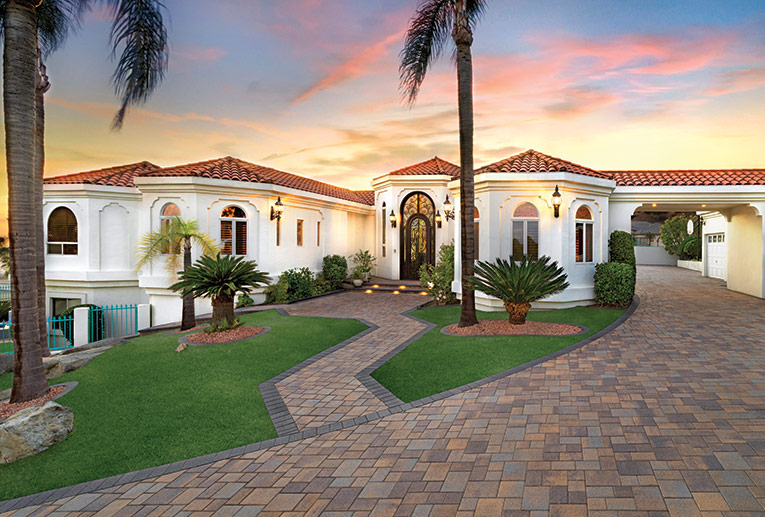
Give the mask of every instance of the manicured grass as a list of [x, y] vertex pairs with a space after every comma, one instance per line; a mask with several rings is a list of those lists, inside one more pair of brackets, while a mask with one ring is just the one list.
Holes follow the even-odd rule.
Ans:
[[[106, 352], [84, 367], [50, 382], [79, 381], [79, 386], [56, 402], [74, 409], [75, 430], [67, 439], [38, 455], [0, 466], [0, 500], [7, 499], [194, 457], [276, 437], [275, 431], [259, 392], [258, 385], [306, 359], [366, 329], [365, 325], [355, 320], [297, 317], [285, 317], [273, 310], [241, 316], [244, 324], [273, 327], [270, 332], [243, 342], [205, 347], [190, 347], [182, 353], [175, 353], [178, 335], [158, 334], [141, 337]], [[11, 387], [10, 373], [0, 377], [0, 386]]]
[[[541, 336], [459, 337], [441, 334], [439, 329], [459, 321], [459, 306], [443, 306], [420, 309], [412, 315], [438, 325], [371, 374], [375, 379], [403, 401], [409, 402], [467, 384], [528, 362], [576, 343], [605, 328], [619, 318], [625, 311], [620, 309], [605, 309], [586, 307], [545, 311], [530, 311], [528, 320], [577, 324], [589, 328], [589, 333], [572, 336], [553, 337]], [[507, 318], [506, 312], [479, 312], [478, 319], [503, 319]]]

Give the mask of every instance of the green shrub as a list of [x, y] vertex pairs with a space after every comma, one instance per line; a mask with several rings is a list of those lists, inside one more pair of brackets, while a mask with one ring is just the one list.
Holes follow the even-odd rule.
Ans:
[[269, 285], [265, 290], [267, 304], [281, 304], [286, 303], [290, 300], [288, 294], [289, 284], [287, 278], [283, 275], [281, 275], [276, 283]]
[[[59, 315], [53, 325], [53, 327], [61, 330], [68, 342], [73, 343], [74, 331], [73, 317], [75, 308], [89, 308], [88, 319], [88, 338], [89, 342], [100, 341], [104, 336], [104, 324], [103, 311], [94, 311], [94, 309], [99, 309], [99, 306], [91, 304], [80, 304], [68, 308]], [[94, 322], [94, 318], [98, 319]], [[63, 319], [67, 321], [58, 320]]]
[[435, 266], [427, 264], [422, 265], [419, 271], [419, 277], [422, 288], [425, 288], [438, 304], [447, 304], [456, 302], [456, 294], [452, 292], [452, 282], [454, 279], [454, 246], [452, 242], [451, 244], [444, 244], [440, 247], [437, 261]]
[[618, 230], [611, 233], [609, 240], [609, 249], [610, 261], [630, 265], [633, 269], [636, 267], [636, 263], [634, 247], [634, 238], [630, 233]]
[[665, 250], [670, 254], [679, 256], [683, 254], [683, 245], [688, 237], [687, 226], [689, 218], [683, 215], [679, 215], [673, 217], [662, 224], [660, 231], [661, 239], [664, 245]]
[[248, 307], [254, 305], [254, 300], [247, 294], [242, 294], [238, 296], [236, 306], [237, 308], [241, 308]]
[[319, 294], [323, 294], [329, 292], [333, 290], [331, 285], [325, 278], [323, 273], [319, 272], [316, 276], [313, 283], [313, 292], [318, 295]]
[[605, 306], [614, 306], [625, 307], [630, 304], [634, 296], [635, 280], [633, 268], [628, 264], [612, 262], [598, 264], [595, 266], [594, 285], [595, 297], [598, 304]]
[[337, 255], [328, 255], [323, 258], [322, 267], [322, 274], [333, 290], [339, 289], [347, 276], [348, 272], [348, 266], [347, 261], [344, 257]]
[[282, 276], [283, 276], [287, 279], [288, 287], [288, 301], [294, 301], [306, 298], [313, 295], [313, 273], [306, 267], [301, 268], [295, 268], [285, 271]]
[[681, 251], [679, 255], [680, 259], [685, 260], [701, 260], [701, 242], [697, 235], [693, 234], [686, 237], [681, 245]]
[[375, 265], [376, 259], [368, 250], [360, 250], [351, 257], [351, 258], [355, 266], [354, 271], [359, 271], [361, 275], [361, 278], [366, 280], [371, 272]]
[[218, 332], [222, 332], [230, 330], [237, 328], [242, 325], [242, 324], [238, 318], [234, 318], [230, 323], [228, 319], [224, 318], [224, 319], [216, 324], [211, 324], [203, 329], [204, 332], [209, 334]]

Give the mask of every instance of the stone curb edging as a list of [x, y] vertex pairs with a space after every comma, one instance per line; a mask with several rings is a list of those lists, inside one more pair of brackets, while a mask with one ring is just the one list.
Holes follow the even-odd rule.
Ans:
[[[78, 381], [70, 381], [68, 382], [64, 382], [49, 386], [49, 388], [53, 388], [61, 386], [65, 386], [67, 388], [62, 392], [48, 401], [46, 402], [54, 401], [62, 397], [67, 394], [71, 391], [78, 385]], [[0, 423], [6, 422], [4, 421], [8, 419], [0, 419]], [[1, 402], [4, 402], [11, 399], [6, 399]]]
[[403, 402], [371, 376], [371, 374], [436, 325], [411, 315], [417, 308], [408, 311], [403, 315], [430, 325], [428, 329], [414, 336], [364, 369], [357, 375], [357, 379], [380, 398], [389, 408], [393, 412], [403, 411], [462, 393], [514, 374], [552, 359], [559, 357], [584, 346], [608, 334], [620, 326], [635, 312], [639, 304], [639, 297], [635, 295], [631, 304], [617, 320], [607, 327], [587, 338], [561, 349], [536, 359], [482, 379], [407, 403]]
[[189, 346], [202, 347], [230, 344], [248, 340], [254, 339], [267, 333], [273, 328], [267, 326], [263, 328], [262, 326], [263, 330], [251, 336], [234, 340], [221, 342], [217, 343], [199, 343], [193, 342], [188, 339], [189, 336], [196, 333], [187, 334], [182, 336], [178, 338], [178, 342]]
[[[36, 505], [55, 500], [104, 489], [124, 484], [158, 477], [167, 474], [198, 467], [250, 453], [314, 437], [367, 423], [461, 393], [504, 377], [579, 348], [609, 333], [627, 320], [638, 307], [639, 299], [636, 295], [632, 303], [622, 316], [605, 329], [586, 339], [531, 362], [477, 381], [473, 383], [408, 403], [404, 403], [375, 380], [368, 374], [364, 375], [360, 373], [355, 377], [368, 389], [376, 384], [382, 396], [381, 401], [398, 401], [387, 408], [370, 414], [318, 427], [290, 433], [276, 438], [176, 462], [51, 490], [0, 502], [0, 513]], [[373, 371], [389, 360], [387, 356], [392, 357], [437, 325], [409, 315], [420, 306], [401, 314], [427, 324], [426, 328], [373, 364], [381, 363], [377, 366], [365, 368], [362, 372]], [[273, 422], [274, 414], [271, 407], [277, 410], [278, 403], [285, 404], [274, 387], [277, 381], [270, 384], [272, 407], [265, 403]], [[324, 351], [325, 356], [330, 350], [341, 348], [365, 334], [380, 328], [375, 326]], [[286, 373], [294, 369], [290, 375], [316, 361], [320, 357], [314, 356], [277, 376], [287, 377]], [[264, 387], [268, 393], [270, 381], [266, 381], [259, 386], [265, 402]], [[288, 419], [284, 429], [290, 420], [297, 427], [285, 407]], [[279, 313], [289, 315], [284, 309], [276, 308]]]
[[[579, 332], [568, 334], [503, 334], [480, 334], [476, 335], [464, 334], [455, 334], [451, 333], [446, 330], [449, 326], [445, 326], [441, 328], [440, 333], [447, 336], [463, 338], [498, 338], [506, 337], [504, 338], [519, 337], [567, 337], [580, 335], [589, 332], [590, 328], [580, 325], [565, 323], [561, 323], [563, 324], [579, 328]], [[558, 322], [550, 322], [554, 324]]]

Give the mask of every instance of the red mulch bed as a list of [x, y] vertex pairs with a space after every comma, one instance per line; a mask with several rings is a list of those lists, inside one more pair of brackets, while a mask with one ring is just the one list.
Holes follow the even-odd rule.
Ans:
[[0, 402], [0, 420], [4, 420], [21, 410], [31, 407], [41, 405], [59, 395], [67, 389], [67, 386], [57, 386], [50, 389], [46, 395], [26, 402], [10, 404], [8, 401]]
[[265, 330], [265, 327], [241, 326], [236, 328], [224, 331], [208, 333], [202, 332], [190, 335], [187, 338], [190, 343], [201, 344], [216, 344], [245, 339], [256, 336]]
[[185, 330], [176, 330], [169, 333], [171, 334], [180, 334], [184, 333], [198, 331], [208, 326], [205, 324], [201, 324], [203, 325], [198, 325], [189, 329]]
[[569, 324], [532, 321], [527, 321], [522, 325], [513, 325], [505, 320], [481, 320], [478, 324], [468, 327], [459, 327], [455, 324], [447, 327], [444, 329], [446, 333], [462, 336], [490, 336], [513, 335], [530, 335], [561, 336], [577, 334], [582, 332], [582, 328], [578, 326]]

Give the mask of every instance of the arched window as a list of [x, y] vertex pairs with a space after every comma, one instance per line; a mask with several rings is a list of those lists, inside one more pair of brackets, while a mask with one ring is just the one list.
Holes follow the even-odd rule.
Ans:
[[577, 210], [575, 216], [575, 234], [576, 262], [593, 262], [593, 214], [587, 206], [582, 205]]
[[520, 260], [524, 255], [532, 259], [537, 259], [539, 251], [539, 214], [537, 209], [532, 203], [524, 202], [517, 206], [513, 213], [512, 230], [513, 234], [512, 257], [515, 260]]
[[234, 206], [228, 206], [222, 210], [220, 219], [221, 231], [221, 253], [224, 255], [247, 255], [247, 221], [245, 212], [241, 208]]
[[[160, 228], [164, 230], [165, 228], [169, 226], [173, 218], [181, 216], [180, 210], [176, 204], [172, 203], [167, 203], [162, 209], [160, 216]], [[165, 245], [161, 251], [164, 254], [169, 254], [171, 251], [169, 246]], [[175, 254], [180, 252], [180, 246], [178, 246], [176, 250], [174, 250]]]
[[480, 217], [478, 208], [474, 206], [474, 236], [475, 252], [474, 259], [479, 260], [480, 227], [479, 221]]
[[72, 211], [65, 207], [58, 207], [51, 212], [48, 221], [48, 225], [47, 244], [48, 254], [71, 255], [78, 255], [78, 229], [76, 217]]

